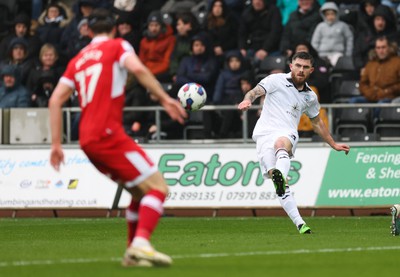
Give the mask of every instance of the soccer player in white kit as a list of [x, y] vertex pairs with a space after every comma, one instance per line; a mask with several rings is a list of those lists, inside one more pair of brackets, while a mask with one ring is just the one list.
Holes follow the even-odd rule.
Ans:
[[299, 212], [296, 203], [287, 183], [287, 177], [290, 167], [290, 159], [293, 155], [299, 138], [297, 128], [301, 116], [304, 112], [311, 120], [314, 131], [322, 137], [324, 141], [337, 151], [344, 151], [347, 155], [350, 150], [348, 145], [335, 142], [319, 115], [320, 106], [316, 95], [306, 82], [313, 71], [313, 57], [307, 52], [298, 52], [293, 57], [290, 66], [291, 73], [282, 73], [272, 74], [263, 79], [245, 95], [243, 101], [238, 105], [238, 109], [244, 111], [248, 110], [256, 98], [265, 95], [262, 111], [253, 132], [252, 138], [256, 143], [257, 154], [261, 169], [264, 177], [272, 179], [281, 205], [298, 229], [301, 234], [309, 234], [312, 230], [306, 225]]

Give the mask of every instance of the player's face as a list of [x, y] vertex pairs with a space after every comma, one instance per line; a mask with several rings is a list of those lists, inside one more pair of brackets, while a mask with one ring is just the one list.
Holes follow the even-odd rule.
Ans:
[[293, 61], [290, 65], [291, 72], [291, 76], [295, 84], [299, 85], [303, 85], [307, 80], [314, 69], [311, 64], [311, 61], [298, 58], [297, 59]]

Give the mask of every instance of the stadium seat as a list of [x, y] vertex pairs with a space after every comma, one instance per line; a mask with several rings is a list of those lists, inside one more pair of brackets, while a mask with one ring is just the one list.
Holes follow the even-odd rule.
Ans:
[[361, 94], [359, 90], [359, 82], [356, 80], [342, 80], [339, 82], [340, 88], [332, 92], [333, 102], [334, 103], [348, 103], [349, 99], [355, 96], [360, 96]]
[[400, 139], [400, 107], [389, 107], [385, 108], [381, 108], [379, 113], [379, 117], [374, 120], [374, 133], [378, 134], [383, 139]]
[[367, 134], [371, 124], [371, 110], [367, 108], [343, 108], [337, 110], [335, 117], [335, 134], [339, 135], [343, 138], [350, 138], [361, 135]]
[[338, 59], [337, 64], [333, 67], [331, 73], [330, 71], [329, 81], [331, 85], [331, 89], [332, 101], [333, 103], [335, 99], [335, 95], [340, 91], [342, 82], [346, 80], [357, 81], [360, 79], [359, 74], [355, 69], [352, 59], [352, 57], [343, 57], [343, 56]]
[[256, 76], [256, 81], [259, 81], [269, 75], [271, 71], [275, 70], [279, 70], [280, 71], [285, 72], [287, 65], [287, 60], [285, 56], [268, 56], [261, 61], [258, 67], [257, 73]]

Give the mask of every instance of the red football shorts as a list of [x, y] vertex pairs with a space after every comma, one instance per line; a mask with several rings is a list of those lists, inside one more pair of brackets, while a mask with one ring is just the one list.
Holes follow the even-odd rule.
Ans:
[[95, 167], [101, 172], [111, 177], [115, 181], [124, 183], [127, 188], [132, 187], [140, 183], [156, 172], [158, 170], [151, 159], [146, 154], [142, 148], [134, 142], [131, 138], [126, 135], [113, 135], [102, 138], [101, 141], [91, 142], [86, 145], [82, 146], [82, 149]]

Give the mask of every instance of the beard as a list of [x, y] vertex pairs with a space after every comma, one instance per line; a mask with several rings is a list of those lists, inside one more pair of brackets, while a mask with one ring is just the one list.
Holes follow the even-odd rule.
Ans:
[[295, 87], [300, 87], [304, 86], [304, 85], [309, 78], [310, 77], [304, 74], [300, 76], [296, 75], [292, 72], [291, 76], [294, 84], [297, 86]]

